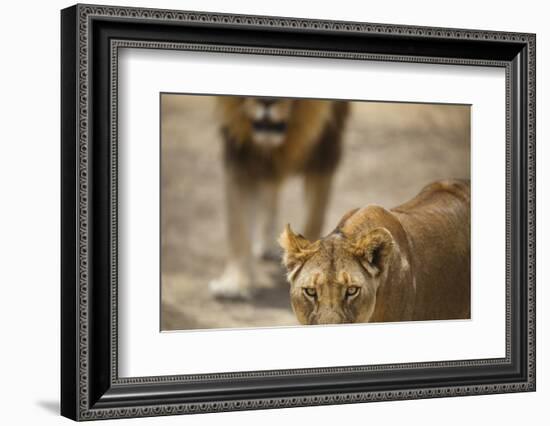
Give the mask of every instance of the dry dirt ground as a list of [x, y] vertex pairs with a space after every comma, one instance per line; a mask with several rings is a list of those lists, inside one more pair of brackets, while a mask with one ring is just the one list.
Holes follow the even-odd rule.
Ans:
[[[277, 263], [263, 262], [259, 264], [258, 285], [260, 290], [254, 300], [248, 302], [218, 301], [208, 293], [207, 283], [222, 272], [225, 257], [224, 200], [222, 181], [221, 142], [216, 125], [214, 98], [206, 96], [162, 95], [161, 107], [161, 330], [287, 326], [298, 325], [289, 305], [288, 287], [281, 268]], [[437, 179], [453, 177], [462, 178], [470, 176], [470, 108], [466, 106], [354, 102], [344, 138], [344, 156], [335, 177], [334, 188], [324, 231], [332, 229], [344, 213], [353, 208], [371, 204], [377, 204], [390, 208], [411, 198], [426, 184]], [[280, 226], [289, 221], [298, 232], [302, 223], [301, 181], [295, 178], [288, 181], [281, 198]]]

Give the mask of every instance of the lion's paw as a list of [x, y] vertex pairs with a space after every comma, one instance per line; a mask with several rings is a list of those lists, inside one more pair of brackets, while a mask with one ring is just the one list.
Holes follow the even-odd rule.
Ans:
[[242, 274], [231, 273], [229, 270], [220, 277], [209, 282], [209, 290], [214, 297], [222, 299], [240, 299], [247, 300], [252, 297], [252, 291], [250, 283], [251, 279]]

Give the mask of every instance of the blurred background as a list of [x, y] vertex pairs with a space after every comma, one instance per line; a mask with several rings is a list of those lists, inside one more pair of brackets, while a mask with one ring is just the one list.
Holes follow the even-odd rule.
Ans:
[[[216, 120], [215, 97], [163, 94], [161, 98], [161, 331], [215, 328], [266, 327], [298, 325], [290, 306], [287, 285], [282, 267], [274, 262], [258, 261], [258, 293], [252, 301], [222, 301], [211, 297], [207, 283], [220, 275], [224, 267], [226, 250], [223, 181], [222, 144]], [[351, 111], [344, 135], [342, 160], [335, 176], [331, 201], [328, 208], [325, 232], [332, 230], [344, 213], [353, 208], [376, 204], [391, 208], [412, 198], [427, 184], [439, 178], [470, 178], [470, 106], [453, 105], [365, 102], [351, 102]], [[299, 232], [303, 223], [301, 178], [296, 177], [287, 181], [280, 199], [280, 230], [287, 221]]]

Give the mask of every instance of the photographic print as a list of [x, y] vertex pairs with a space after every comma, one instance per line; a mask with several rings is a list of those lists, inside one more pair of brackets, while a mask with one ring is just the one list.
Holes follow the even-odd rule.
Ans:
[[161, 331], [316, 325], [429, 320], [462, 320], [470, 318], [470, 105], [430, 104], [241, 96], [164, 93], [160, 94], [161, 289]]
[[535, 190], [536, 34], [528, 33], [122, 7], [78, 4], [61, 11], [61, 414], [74, 420], [87, 420], [264, 409], [536, 391], [535, 303], [536, 213]]

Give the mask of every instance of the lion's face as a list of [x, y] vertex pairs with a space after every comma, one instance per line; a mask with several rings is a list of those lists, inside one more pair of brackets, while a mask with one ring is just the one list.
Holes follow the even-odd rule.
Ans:
[[286, 146], [293, 145], [297, 150], [307, 153], [310, 146], [315, 142], [328, 122], [334, 118], [333, 102], [327, 100], [256, 97], [222, 96], [217, 99], [221, 117], [222, 127], [229, 137], [233, 139], [236, 144], [246, 144], [250, 143], [264, 150], [274, 150]]
[[285, 139], [293, 106], [293, 101], [289, 99], [265, 98], [261, 97], [255, 98], [243, 98], [242, 103], [243, 111], [251, 123], [251, 138], [253, 142], [260, 146], [270, 148], [276, 147], [282, 144]]
[[389, 257], [392, 251], [393, 241], [391, 234], [385, 228], [377, 228], [351, 241], [342, 235], [337, 233], [313, 243], [296, 234], [287, 226], [279, 241], [284, 250], [284, 263], [288, 271], [288, 278], [291, 286], [290, 293], [293, 310], [301, 324], [332, 324], [368, 322], [374, 312], [377, 290], [386, 270]]

